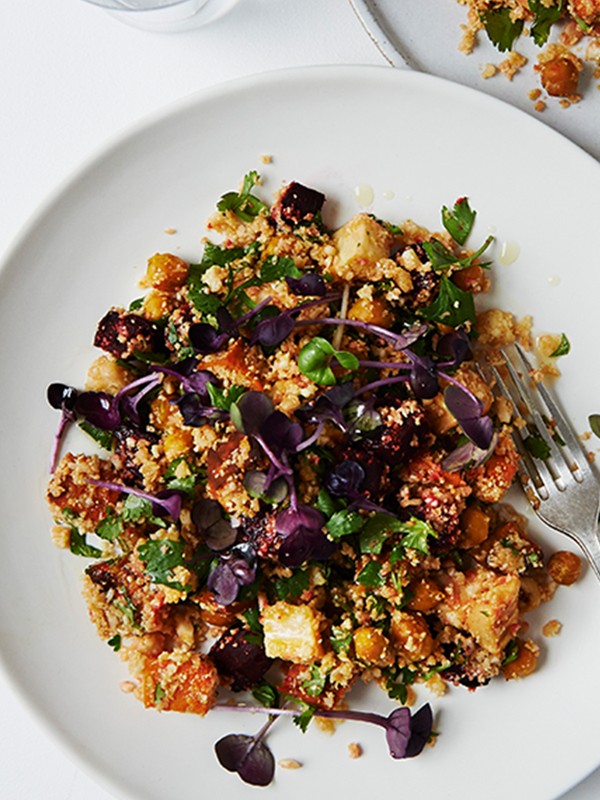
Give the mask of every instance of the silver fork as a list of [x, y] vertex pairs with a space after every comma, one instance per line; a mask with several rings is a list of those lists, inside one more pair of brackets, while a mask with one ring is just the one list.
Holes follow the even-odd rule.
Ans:
[[505, 364], [489, 367], [500, 393], [510, 402], [516, 417], [524, 420], [525, 426], [521, 429], [513, 428], [513, 439], [520, 456], [520, 474], [526, 496], [538, 517], [549, 526], [567, 535], [580, 546], [596, 576], [600, 579], [600, 540], [598, 523], [600, 512], [600, 482], [590, 463], [579, 438], [545, 386], [531, 378], [533, 368], [521, 347], [516, 343], [510, 354], [507, 350], [500, 351]]

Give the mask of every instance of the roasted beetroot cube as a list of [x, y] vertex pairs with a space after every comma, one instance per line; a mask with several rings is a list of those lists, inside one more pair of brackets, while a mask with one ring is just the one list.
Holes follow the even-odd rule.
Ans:
[[279, 199], [278, 206], [279, 216], [285, 221], [291, 224], [296, 225], [302, 222], [311, 222], [320, 211], [325, 200], [325, 195], [315, 190], [293, 181], [285, 190]]
[[99, 322], [94, 339], [94, 345], [118, 358], [126, 358], [132, 355], [136, 351], [147, 352], [155, 350], [159, 344], [160, 339], [157, 329], [150, 321], [139, 315], [111, 309]]
[[220, 675], [231, 679], [232, 683], [231, 687], [233, 691], [240, 691], [252, 688], [260, 681], [273, 662], [259, 645], [247, 640], [248, 632], [240, 628], [229, 630], [220, 637], [211, 648], [210, 655]]

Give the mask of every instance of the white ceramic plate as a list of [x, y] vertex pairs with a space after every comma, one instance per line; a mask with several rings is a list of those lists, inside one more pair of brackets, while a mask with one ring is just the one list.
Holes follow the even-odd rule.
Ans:
[[[375, 43], [389, 61], [396, 66], [404, 65], [461, 83], [505, 100], [547, 123], [600, 159], [600, 143], [598, 137], [598, 121], [600, 113], [600, 93], [597, 88], [598, 80], [593, 78], [594, 66], [587, 61], [580, 79], [580, 89], [584, 98], [582, 102], [567, 109], [561, 108], [557, 98], [548, 98], [543, 94], [548, 107], [541, 113], [535, 110], [528, 91], [540, 87], [539, 79], [533, 71], [540, 49], [534, 45], [530, 38], [524, 35], [515, 43], [515, 49], [529, 60], [527, 64], [510, 82], [500, 73], [485, 81], [480, 75], [487, 63], [498, 65], [508, 54], [499, 52], [489, 41], [484, 30], [479, 33], [476, 47], [471, 55], [466, 56], [457, 50], [463, 33], [460, 26], [466, 24], [467, 10], [455, 0], [373, 0], [349, 0]], [[583, 58], [587, 39], [575, 48], [576, 54]], [[557, 41], [557, 31], [553, 31], [551, 41]]]
[[[560, 395], [581, 431], [588, 413], [600, 411], [600, 370], [593, 368], [599, 333], [597, 301], [598, 248], [594, 246], [600, 190], [600, 166], [573, 145], [524, 114], [493, 99], [439, 79], [382, 68], [334, 67], [273, 73], [222, 86], [182, 102], [121, 139], [68, 182], [31, 223], [0, 272], [0, 367], [4, 383], [0, 418], [2, 535], [0, 539], [0, 635], [4, 666], [43, 721], [86, 769], [119, 797], [146, 800], [214, 795], [248, 797], [255, 791], [217, 766], [211, 745], [225, 732], [257, 730], [261, 720], [225, 713], [197, 717], [148, 711], [118, 688], [127, 671], [88, 623], [78, 580], [86, 562], [53, 548], [49, 535], [50, 522], [42, 498], [56, 413], [45, 405], [45, 386], [57, 380], [80, 385], [93, 352], [91, 341], [96, 323], [110, 305], [133, 300], [149, 254], [170, 249], [188, 259], [198, 258], [204, 221], [222, 192], [233, 189], [248, 169], [260, 169], [267, 199], [284, 181], [295, 179], [324, 190], [330, 198], [328, 222], [341, 221], [359, 210], [355, 187], [366, 184], [374, 194], [373, 214], [400, 221], [408, 216], [436, 229], [441, 205], [466, 194], [479, 213], [474, 240], [496, 231], [496, 255], [504, 241], [517, 242], [521, 253], [514, 265], [497, 267], [495, 300], [519, 314], [533, 313], [539, 330], [567, 332], [573, 352], [564, 359]], [[305, 736], [285, 720], [274, 727], [270, 742], [278, 758], [291, 757], [305, 764], [302, 770], [278, 770], [276, 782], [264, 794], [294, 800], [319, 795], [328, 786], [349, 800], [396, 791], [405, 796], [496, 800], [526, 790], [529, 800], [548, 800], [561, 794], [598, 765], [597, 732], [600, 696], [590, 675], [600, 661], [599, 587], [589, 571], [577, 586], [560, 591], [551, 607], [532, 619], [532, 632], [542, 644], [541, 669], [527, 680], [508, 684], [498, 680], [474, 694], [456, 687], [440, 700], [421, 690], [418, 701], [432, 700], [440, 733], [436, 747], [410, 762], [389, 759], [381, 732], [346, 722], [332, 738], [312, 728]], [[388, 708], [383, 693], [362, 691], [354, 701], [359, 708]], [[543, 640], [539, 625], [553, 616], [565, 625], [559, 639]], [[533, 524], [548, 547], [568, 547], [568, 541]], [[355, 740], [364, 746], [364, 758], [349, 761], [346, 745]], [[261, 154], [272, 154], [273, 164], [261, 164]], [[540, 152], [551, 169], [539, 170]]]

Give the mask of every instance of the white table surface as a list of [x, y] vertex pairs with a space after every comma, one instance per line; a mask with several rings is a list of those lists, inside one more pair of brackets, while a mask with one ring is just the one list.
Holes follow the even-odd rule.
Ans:
[[[363, 30], [346, 0], [241, 0], [233, 11], [207, 27], [179, 34], [151, 34], [124, 25], [81, 0], [1, 0], [0, 15], [0, 254], [4, 251], [39, 204], [82, 163], [131, 124], [170, 102], [202, 88], [236, 77], [289, 66], [354, 63], [382, 65], [386, 63]], [[0, 800], [108, 800], [111, 796], [89, 778], [61, 752], [0, 671]], [[563, 800], [591, 800], [600, 797], [600, 770], [570, 792]], [[40, 669], [44, 669], [44, 654], [40, 652]]]

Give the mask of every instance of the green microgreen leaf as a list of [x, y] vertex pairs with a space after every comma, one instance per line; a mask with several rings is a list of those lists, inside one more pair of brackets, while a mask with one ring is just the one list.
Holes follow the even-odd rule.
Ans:
[[239, 385], [232, 385], [229, 389], [221, 388], [210, 382], [207, 382], [206, 386], [212, 405], [217, 408], [229, 411], [232, 405], [238, 402], [241, 396], [247, 392], [247, 388]]
[[358, 358], [349, 352], [336, 350], [329, 341], [321, 337], [316, 336], [301, 349], [298, 358], [298, 367], [303, 374], [315, 383], [327, 386], [335, 385], [336, 377], [330, 365], [334, 358], [345, 369], [353, 370], [358, 368], [359, 364]]
[[278, 708], [280, 701], [280, 697], [279, 692], [276, 687], [266, 681], [262, 681], [252, 689], [252, 695], [262, 706], [269, 708]]

